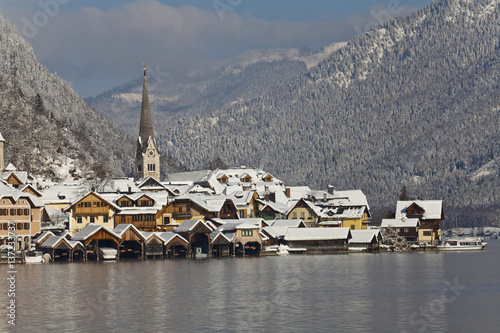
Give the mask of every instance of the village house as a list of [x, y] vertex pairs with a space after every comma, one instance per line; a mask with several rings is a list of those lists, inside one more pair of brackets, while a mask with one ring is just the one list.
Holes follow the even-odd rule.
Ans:
[[44, 207], [43, 203], [35, 196], [29, 193], [24, 193], [0, 180], [0, 245], [6, 245], [9, 241], [9, 231], [15, 235], [15, 244], [16, 250], [29, 250], [32, 244], [31, 240], [40, 234], [41, 230], [41, 223]]
[[261, 220], [257, 219], [245, 219], [241, 220], [230, 220], [225, 223], [220, 225], [217, 229], [213, 231], [211, 235], [212, 243], [212, 254], [219, 257], [226, 256], [236, 256], [259, 255], [263, 244], [263, 240], [260, 231]]
[[81, 197], [63, 210], [69, 215], [69, 230], [73, 235], [77, 233], [88, 224], [92, 224], [105, 226], [111, 229], [113, 229], [115, 225], [115, 214], [121, 209], [110, 200], [95, 192], [89, 192]]
[[398, 201], [397, 203], [395, 217], [398, 218], [417, 218], [420, 222], [418, 233], [418, 241], [421, 243], [426, 243], [435, 245], [440, 243], [441, 239], [441, 223], [444, 219], [443, 203], [442, 200], [418, 200], [414, 201]]

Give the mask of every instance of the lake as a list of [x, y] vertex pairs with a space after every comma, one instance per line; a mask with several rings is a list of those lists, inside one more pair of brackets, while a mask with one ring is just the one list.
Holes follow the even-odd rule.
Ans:
[[[500, 309], [500, 240], [489, 239], [486, 251], [460, 252], [433, 252], [330, 255], [296, 255], [277, 257], [233, 258], [202, 260], [160, 260], [16, 265], [16, 327], [7, 324], [8, 281], [2, 278], [2, 311], [0, 331], [33, 332], [191, 332], [195, 331], [208, 332], [328, 332], [334, 331], [375, 332], [422, 332], [426, 331], [497, 332]], [[3, 275], [7, 276], [8, 265], [2, 265]]]

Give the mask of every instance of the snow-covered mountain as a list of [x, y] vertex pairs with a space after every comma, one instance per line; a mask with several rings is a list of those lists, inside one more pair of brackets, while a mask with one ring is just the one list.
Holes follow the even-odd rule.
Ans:
[[133, 140], [127, 137], [100, 113], [87, 105], [73, 90], [71, 85], [61, 79], [55, 74], [50, 73], [36, 58], [31, 47], [11, 24], [0, 15], [0, 131], [5, 139], [5, 161], [13, 164], [20, 170], [29, 171], [40, 179], [52, 181], [70, 176], [70, 172], [75, 170], [84, 173], [93, 172], [99, 176], [110, 175], [128, 175], [132, 171], [134, 146]]

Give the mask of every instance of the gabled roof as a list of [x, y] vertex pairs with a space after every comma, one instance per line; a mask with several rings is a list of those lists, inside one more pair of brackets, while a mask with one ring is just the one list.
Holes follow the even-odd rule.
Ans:
[[203, 232], [211, 232], [214, 230], [209, 224], [204, 221], [200, 219], [198, 220], [186, 220], [182, 222], [180, 226], [177, 227], [173, 230], [177, 233], [187, 232], [191, 232], [196, 228], [200, 226], [205, 230], [207, 230]]
[[90, 191], [76, 200], [70, 205], [64, 209], [64, 212], [70, 211], [69, 210], [81, 201], [90, 195], [93, 195], [110, 206], [112, 208], [116, 210], [120, 210], [120, 207], [119, 207], [112, 202], [112, 201], [105, 198], [104, 196], [92, 191]]
[[396, 218], [406, 216], [406, 211], [412, 204], [416, 204], [424, 210], [424, 215], [423, 213], [422, 219], [443, 219], [443, 200], [416, 200], [414, 201], [398, 201], [396, 208]]
[[123, 234], [130, 229], [131, 229], [143, 240], [145, 240], [144, 236], [142, 233], [135, 225], [131, 224], [120, 224], [114, 228], [113, 231], [113, 232], [119, 236], [119, 238], [122, 238]]
[[287, 226], [281, 226], [273, 227], [267, 226], [269, 227], [265, 227], [261, 230], [264, 232], [272, 238], [275, 238], [284, 237], [289, 227]]
[[48, 237], [53, 236], [55, 236], [55, 234], [50, 231], [45, 231], [41, 233], [34, 241], [35, 244], [39, 244], [45, 241]]
[[269, 208], [274, 211], [278, 213], [285, 214], [289, 211], [289, 207], [287, 205], [277, 202], [267, 201], [260, 199], [254, 199], [262, 205], [261, 209], [260, 207], [260, 212], [267, 208]]
[[382, 219], [381, 228], [392, 228], [390, 227], [399, 228], [414, 228], [419, 227], [420, 223], [418, 218], [398, 218], [394, 219]]
[[173, 232], [163, 232], [159, 233], [159, 235], [164, 241], [164, 245], [166, 245], [172, 241], [172, 240], [177, 238], [186, 243], [190, 243], [185, 238], [180, 235]]
[[37, 197], [41, 197], [42, 196], [41, 192], [36, 189], [35, 187], [30, 184], [25, 184], [20, 186], [19, 186], [18, 190], [22, 192], [25, 192], [25, 190], [29, 189], [35, 193]]
[[85, 227], [80, 230], [73, 238], [74, 241], [84, 241], [88, 239], [98, 232], [102, 229], [117, 239], [120, 239], [120, 236], [118, 235], [113, 231], [104, 226], [100, 225], [96, 225], [91, 223], [88, 223]]
[[271, 224], [272, 227], [281, 227], [285, 226], [298, 228], [299, 227], [306, 227], [306, 226], [302, 220], [298, 219], [278, 219], [269, 222], [273, 222]]
[[157, 190], [167, 190], [167, 188], [160, 182], [154, 178], [150, 176], [140, 180], [137, 185], [141, 190], [147, 189], [152, 190], [152, 189]]
[[221, 231], [214, 231], [216, 232], [211, 233], [211, 239], [212, 239], [211, 243], [214, 244], [218, 242], [220, 240], [218, 239], [223, 239], [224, 242], [228, 244], [232, 243], [234, 238], [235, 234], [234, 232], [230, 233], [224, 233]]
[[50, 236], [46, 241], [41, 244], [41, 248], [49, 248], [53, 249], [57, 247], [62, 243], [65, 243], [72, 250], [75, 246], [79, 245], [83, 247], [82, 243], [78, 241], [71, 241], [67, 240], [64, 236]]
[[0, 182], [0, 199], [9, 198], [14, 201], [18, 201], [21, 198], [25, 199], [29, 201], [33, 207], [43, 207], [44, 205], [39, 198], [29, 193], [25, 193], [18, 190], [6, 184]]
[[367, 229], [365, 230], [351, 230], [351, 233], [352, 237], [349, 241], [349, 243], [370, 243], [374, 241], [378, 241], [382, 239], [380, 229]]
[[285, 241], [300, 241], [323, 240], [333, 240], [348, 239], [352, 238], [351, 233], [349, 228], [344, 228], [340, 227], [338, 228], [288, 228], [288, 229], [284, 237]]

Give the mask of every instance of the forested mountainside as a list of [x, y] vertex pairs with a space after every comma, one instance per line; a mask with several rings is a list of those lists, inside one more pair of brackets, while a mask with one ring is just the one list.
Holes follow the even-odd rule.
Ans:
[[96, 175], [127, 175], [131, 173], [134, 148], [134, 141], [127, 137], [100, 113], [87, 105], [73, 90], [71, 85], [61, 79], [55, 74], [51, 74], [37, 60], [31, 47], [11, 25], [0, 14], [0, 131], [5, 139], [5, 160], [12, 163], [20, 170], [28, 170], [41, 179], [52, 181], [70, 176], [68, 171], [77, 170], [83, 173], [94, 171]]

